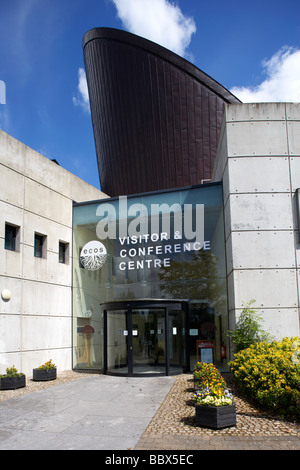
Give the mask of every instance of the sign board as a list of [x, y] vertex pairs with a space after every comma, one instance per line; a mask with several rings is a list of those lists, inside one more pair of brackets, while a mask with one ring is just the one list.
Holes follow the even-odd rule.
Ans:
[[214, 363], [214, 356], [215, 342], [210, 340], [198, 340], [196, 341], [197, 353], [197, 361], [208, 363]]

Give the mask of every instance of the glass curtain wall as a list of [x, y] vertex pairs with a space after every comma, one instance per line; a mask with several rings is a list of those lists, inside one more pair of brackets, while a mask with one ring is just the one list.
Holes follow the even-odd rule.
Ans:
[[[170, 363], [180, 363], [178, 356], [183, 349], [179, 342], [186, 342], [191, 368], [201, 356], [202, 348], [210, 346], [213, 350], [213, 360], [218, 366], [226, 365], [227, 327], [228, 321], [222, 188], [221, 184], [210, 184], [178, 190], [144, 194], [125, 198], [114, 198], [82, 204], [75, 204], [73, 214], [73, 367], [77, 369], [103, 369], [103, 313], [100, 303], [124, 300], [151, 299], [182, 299], [187, 301], [189, 306], [188, 325], [183, 337], [172, 333], [181, 328], [180, 321], [176, 316], [169, 322], [169, 351]], [[201, 248], [192, 238], [191, 233], [196, 233], [199, 204], [204, 207], [204, 244]], [[133, 321], [140, 327], [143, 322], [144, 337], [147, 337], [151, 314], [145, 311], [142, 316], [138, 311]], [[145, 354], [146, 342], [136, 340], [133, 344], [135, 360], [137, 364]], [[118, 355], [126, 365], [123, 352], [115, 352], [113, 356]], [[188, 230], [185, 225], [188, 216], [192, 222]], [[101, 244], [89, 247], [89, 242]]]

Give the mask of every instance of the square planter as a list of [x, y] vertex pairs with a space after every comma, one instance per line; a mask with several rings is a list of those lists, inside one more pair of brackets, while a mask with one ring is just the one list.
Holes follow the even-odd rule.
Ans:
[[24, 387], [26, 386], [26, 376], [23, 374], [18, 377], [1, 377], [0, 380], [0, 389], [3, 390], [12, 390]]
[[221, 429], [227, 427], [236, 426], [236, 409], [234, 403], [233, 405], [214, 407], [216, 406], [206, 406], [196, 405], [196, 425], [201, 427], [205, 427], [215, 429]]
[[46, 381], [55, 380], [57, 377], [57, 369], [45, 369], [35, 368], [37, 369], [33, 369], [33, 381]]

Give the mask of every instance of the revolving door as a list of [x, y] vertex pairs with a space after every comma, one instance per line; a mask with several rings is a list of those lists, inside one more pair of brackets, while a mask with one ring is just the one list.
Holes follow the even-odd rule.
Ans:
[[153, 301], [114, 302], [102, 304], [104, 315], [104, 373], [114, 375], [138, 376], [142, 375], [171, 375], [186, 372], [186, 314], [183, 302]]

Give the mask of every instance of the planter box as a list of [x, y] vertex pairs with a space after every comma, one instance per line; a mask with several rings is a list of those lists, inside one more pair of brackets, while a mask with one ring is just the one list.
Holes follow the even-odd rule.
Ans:
[[0, 389], [3, 390], [12, 390], [24, 387], [26, 386], [26, 377], [23, 373], [21, 376], [17, 377], [1, 377], [0, 380]]
[[215, 429], [219, 429], [236, 425], [236, 409], [234, 404], [232, 405], [215, 407], [196, 405], [196, 425], [201, 427], [205, 427]]
[[48, 370], [36, 368], [37, 369], [33, 369], [33, 381], [46, 381], [55, 380], [57, 377], [57, 369], [48, 369]]

